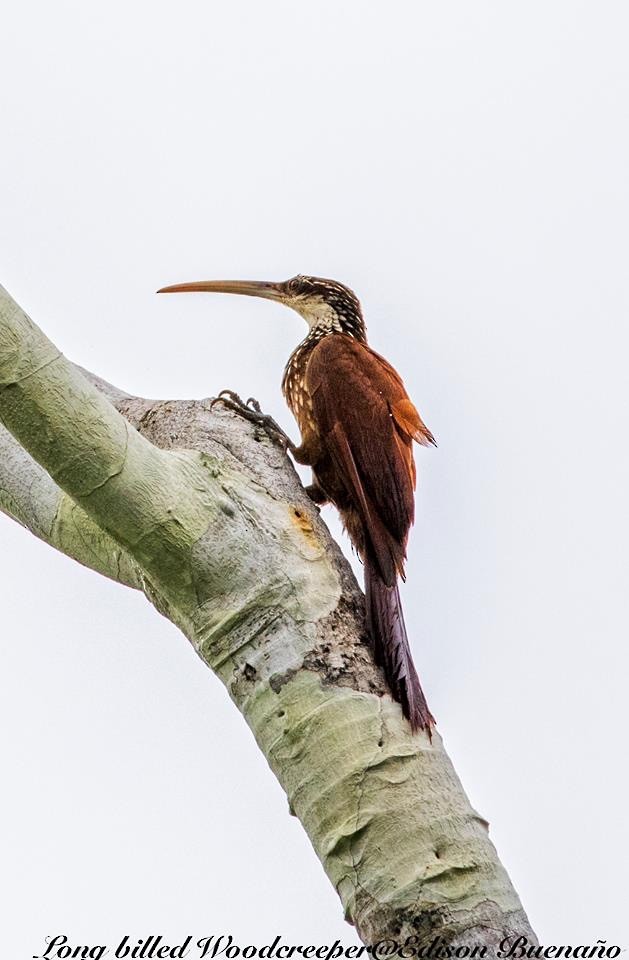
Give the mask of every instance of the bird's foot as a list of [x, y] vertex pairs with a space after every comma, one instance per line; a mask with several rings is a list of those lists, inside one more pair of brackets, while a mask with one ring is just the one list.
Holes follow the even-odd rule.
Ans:
[[329, 501], [327, 494], [323, 490], [317, 483], [313, 483], [305, 487], [305, 492], [313, 503], [318, 506], [326, 505]]
[[247, 420], [262, 428], [273, 441], [281, 445], [284, 450], [293, 450], [295, 446], [290, 438], [277, 423], [273, 417], [262, 412], [259, 402], [255, 398], [249, 397], [246, 402], [234, 391], [225, 389], [221, 391], [218, 396], [211, 399], [210, 404], [210, 410], [218, 402]]

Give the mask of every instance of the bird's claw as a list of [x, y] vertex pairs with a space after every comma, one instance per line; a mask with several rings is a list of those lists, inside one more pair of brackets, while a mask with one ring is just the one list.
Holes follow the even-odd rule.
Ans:
[[218, 395], [210, 400], [209, 406], [211, 410], [216, 403], [221, 403], [229, 409], [258, 426], [262, 427], [270, 438], [281, 445], [284, 450], [292, 449], [294, 445], [288, 436], [271, 416], [263, 413], [259, 402], [253, 397], [248, 398], [246, 402], [234, 391], [226, 389], [221, 391]]
[[209, 407], [212, 409], [216, 403], [224, 403], [229, 409], [246, 409], [253, 398], [249, 398], [246, 403], [242, 399], [239, 394], [234, 391], [227, 389], [223, 389], [217, 396], [210, 399]]

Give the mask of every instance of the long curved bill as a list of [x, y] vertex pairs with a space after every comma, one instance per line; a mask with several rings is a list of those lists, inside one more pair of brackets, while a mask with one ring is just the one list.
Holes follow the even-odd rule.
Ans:
[[157, 293], [209, 292], [238, 294], [265, 298], [277, 301], [285, 299], [281, 284], [277, 283], [257, 281], [200, 281], [173, 285], [160, 288]]

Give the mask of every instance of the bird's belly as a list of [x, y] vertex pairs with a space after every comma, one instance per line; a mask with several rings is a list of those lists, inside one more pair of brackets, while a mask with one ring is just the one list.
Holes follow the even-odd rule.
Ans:
[[285, 394], [287, 402], [298, 424], [302, 439], [302, 443], [313, 442], [314, 438], [318, 438], [318, 433], [314, 416], [311, 399], [307, 391], [301, 384], [289, 383], [288, 388]]
[[317, 483], [325, 493], [329, 501], [333, 503], [340, 512], [350, 507], [351, 501], [348, 490], [343, 482], [329, 457], [324, 454], [312, 465], [313, 475]]
[[360, 511], [354, 503], [351, 495], [329, 456], [324, 453], [312, 467], [313, 479], [324, 492], [329, 502], [335, 506], [339, 513], [343, 525], [361, 559], [364, 555], [365, 541], [365, 525]]
[[350, 505], [348, 493], [326, 450], [318, 430], [313, 411], [311, 399], [307, 391], [299, 386], [291, 384], [286, 392], [287, 402], [298, 424], [301, 433], [302, 447], [308, 454], [307, 458], [313, 472], [313, 478], [325, 493], [328, 499], [341, 511]]

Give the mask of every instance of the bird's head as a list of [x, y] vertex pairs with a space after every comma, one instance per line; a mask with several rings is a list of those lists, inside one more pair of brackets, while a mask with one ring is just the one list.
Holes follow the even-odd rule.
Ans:
[[206, 292], [233, 293], [270, 299], [289, 307], [299, 313], [307, 323], [311, 332], [324, 334], [330, 332], [345, 332], [361, 340], [365, 340], [365, 328], [360, 303], [353, 291], [337, 281], [309, 276], [300, 275], [280, 283], [257, 281], [206, 281], [178, 284], [160, 289], [157, 293]]

